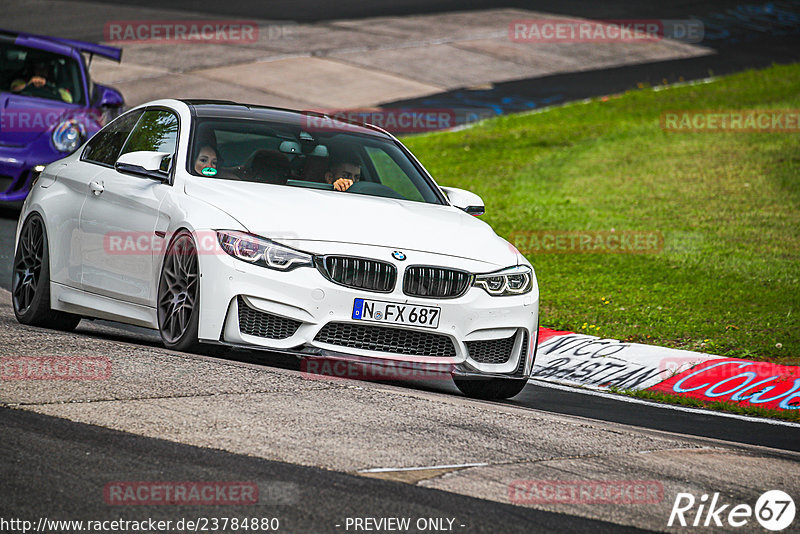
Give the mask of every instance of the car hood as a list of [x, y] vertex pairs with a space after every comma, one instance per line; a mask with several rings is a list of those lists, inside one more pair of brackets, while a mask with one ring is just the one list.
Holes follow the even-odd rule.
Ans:
[[43, 134], [50, 131], [62, 121], [68, 118], [84, 119], [85, 109], [79, 105], [64, 103], [57, 101], [3, 92], [0, 97], [0, 143], [12, 146], [26, 146]]
[[435, 253], [487, 262], [503, 267], [517, 264], [517, 253], [513, 246], [495, 234], [489, 225], [453, 207], [305, 188], [223, 180], [190, 178], [186, 183], [186, 194], [202, 200], [236, 218], [249, 232], [279, 241], [317, 241], [361, 244]]

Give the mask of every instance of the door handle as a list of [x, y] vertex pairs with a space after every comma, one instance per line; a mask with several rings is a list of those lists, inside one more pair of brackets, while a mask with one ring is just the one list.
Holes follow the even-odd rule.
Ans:
[[101, 181], [92, 181], [88, 184], [90, 189], [94, 195], [99, 196], [104, 190], [104, 183]]

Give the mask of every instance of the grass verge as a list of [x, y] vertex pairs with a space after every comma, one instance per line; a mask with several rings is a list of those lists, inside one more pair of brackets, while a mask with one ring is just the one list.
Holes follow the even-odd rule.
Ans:
[[800, 64], [739, 73], [704, 84], [667, 88], [645, 88], [608, 98], [567, 105], [531, 114], [502, 116], [461, 131], [413, 136], [403, 140], [441, 184], [473, 190], [487, 201], [485, 220], [503, 237], [531, 231], [654, 231], [663, 236], [663, 250], [649, 254], [526, 253], [539, 278], [541, 323], [549, 327], [714, 354], [787, 364], [800, 363], [800, 133], [678, 133], [661, 130], [660, 113], [671, 110], [800, 109]]

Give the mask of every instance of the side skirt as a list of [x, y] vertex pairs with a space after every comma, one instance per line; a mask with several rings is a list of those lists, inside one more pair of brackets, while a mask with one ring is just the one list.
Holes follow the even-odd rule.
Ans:
[[157, 312], [155, 308], [129, 303], [108, 297], [95, 294], [51, 281], [51, 309], [67, 312], [87, 317], [120, 322], [147, 328], [158, 329]]

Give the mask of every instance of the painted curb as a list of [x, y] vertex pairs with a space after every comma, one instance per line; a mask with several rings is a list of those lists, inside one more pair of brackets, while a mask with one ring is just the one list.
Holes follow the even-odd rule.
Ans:
[[539, 328], [537, 357], [530, 378], [554, 383], [603, 390], [613, 387], [634, 390], [649, 390], [695, 398], [706, 401], [727, 401], [743, 405], [782, 410], [800, 409], [800, 367], [752, 361], [636, 343], [631, 343], [579, 333]]

